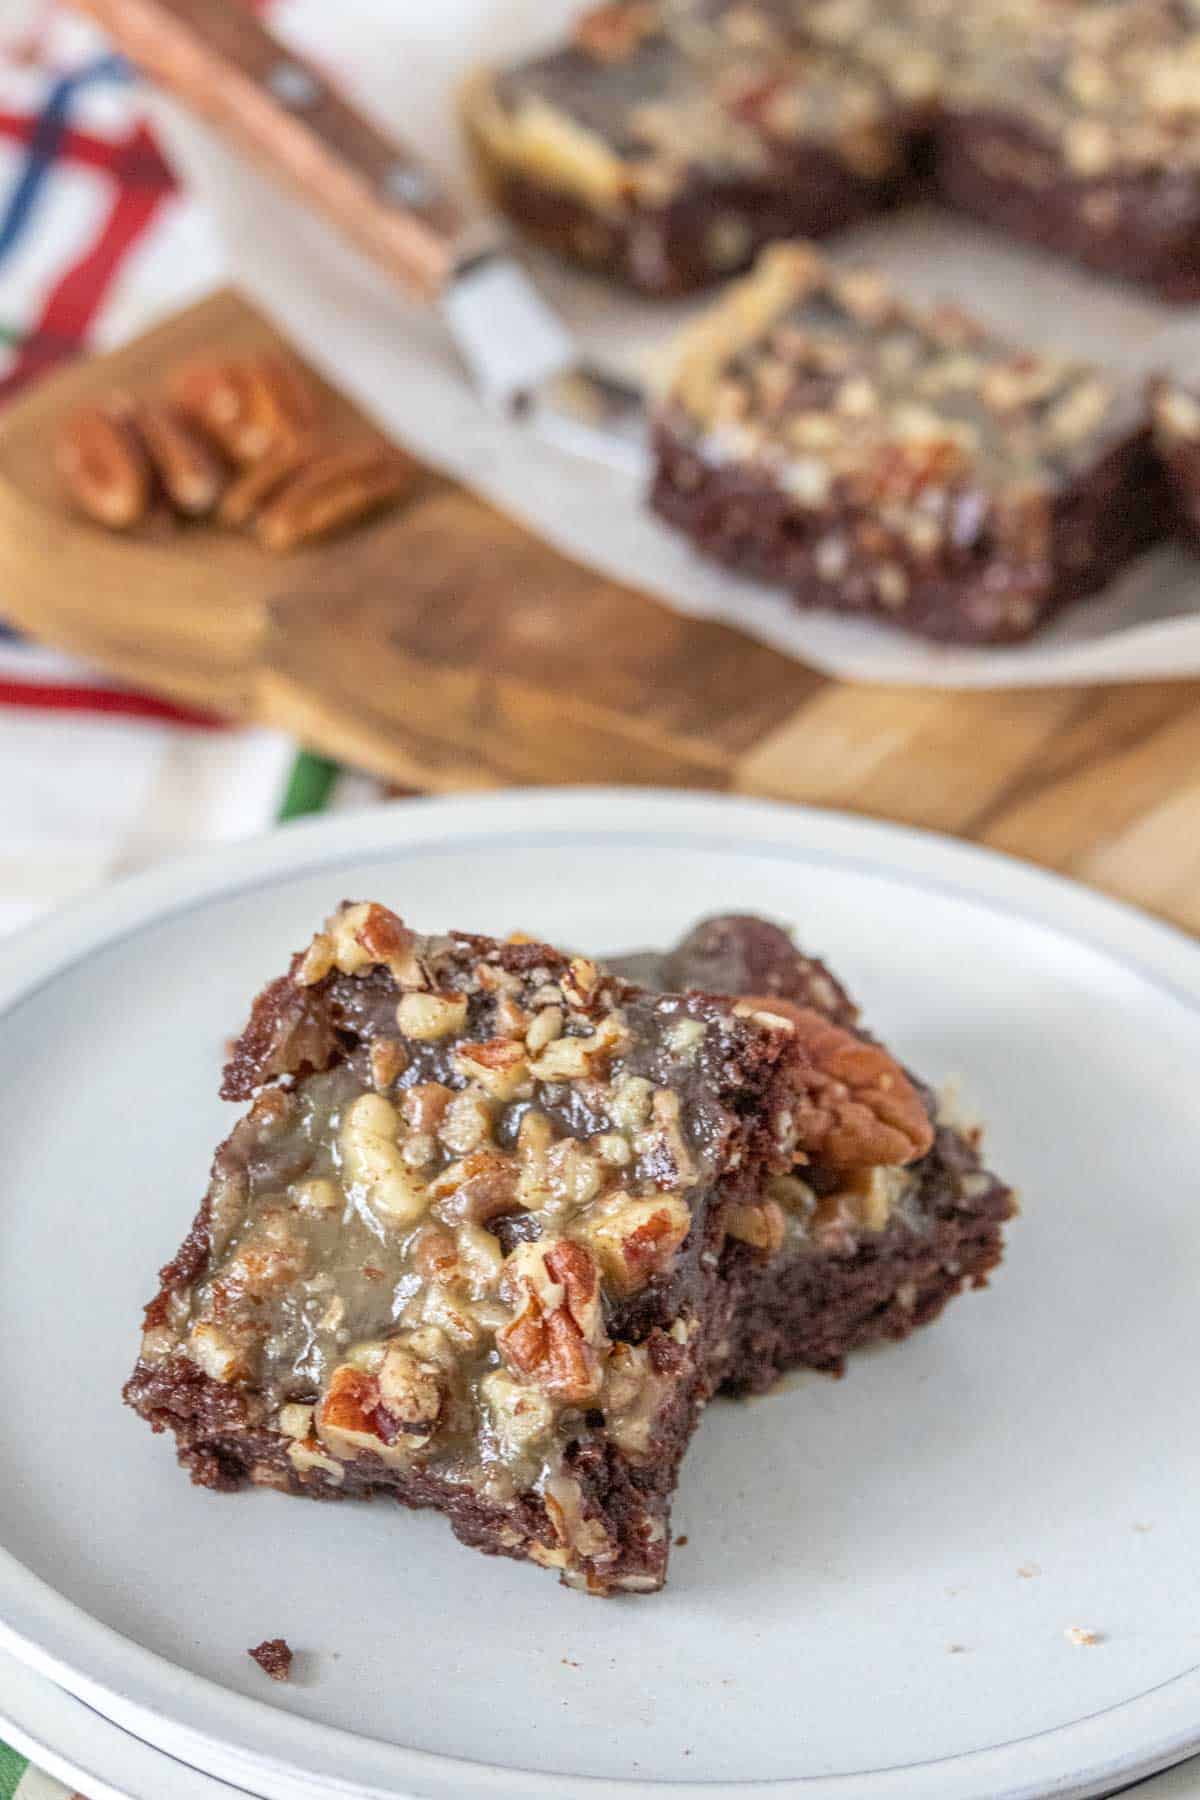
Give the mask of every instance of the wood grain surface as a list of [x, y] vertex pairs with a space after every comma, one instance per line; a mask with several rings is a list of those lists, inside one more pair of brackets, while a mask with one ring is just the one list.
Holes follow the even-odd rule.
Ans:
[[[724, 626], [681, 618], [657, 602], [574, 565], [466, 492], [429, 475], [403, 509], [329, 544], [279, 559], [221, 528], [154, 525], [134, 540], [113, 537], [70, 514], [50, 467], [54, 432], [66, 411], [115, 387], [149, 387], [174, 363], [198, 351], [246, 349], [275, 342], [273, 330], [234, 293], [218, 294], [113, 355], [73, 367], [39, 385], [0, 421], [0, 608], [29, 633], [165, 695], [288, 730], [316, 749], [408, 786], [435, 791], [531, 783], [626, 782], [740, 791], [861, 812], [961, 835], [1063, 871], [1200, 932], [1200, 682], [968, 694], [836, 684]], [[352, 419], [348, 403], [330, 394], [328, 403]]]

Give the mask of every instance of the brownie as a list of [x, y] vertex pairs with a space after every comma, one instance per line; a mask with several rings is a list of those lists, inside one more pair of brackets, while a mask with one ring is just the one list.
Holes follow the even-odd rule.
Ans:
[[770, 1358], [760, 1345], [738, 1369], [735, 1308], [790, 1239], [785, 1201], [767, 1187], [800, 1166], [829, 1188], [813, 1216], [877, 1204], [876, 1189], [928, 1149], [933, 1133], [922, 1099], [889, 1056], [825, 1013], [795, 1005], [771, 985], [758, 997], [654, 993], [534, 941], [419, 937], [383, 906], [347, 903], [259, 999], [225, 1070], [224, 1097], [254, 1102], [216, 1154], [209, 1193], [146, 1314], [141, 1353], [125, 1397], [157, 1430], [170, 1429], [194, 1481], [218, 1489], [252, 1482], [318, 1498], [389, 1492], [406, 1505], [439, 1507], [466, 1544], [556, 1568], [567, 1583], [595, 1593], [652, 1591], [663, 1583], [669, 1547], [669, 1506], [681, 1456], [706, 1399], [725, 1382], [758, 1384]]
[[837, 1371], [847, 1351], [881, 1336], [904, 1336], [997, 1262], [1010, 1191], [980, 1167], [977, 1147], [858, 1025], [856, 1008], [830, 973], [761, 919], [711, 919], [669, 953], [631, 958], [611, 970], [524, 939], [419, 938], [382, 906], [347, 903], [259, 999], [226, 1067], [224, 1096], [254, 1103], [216, 1154], [211, 1185], [183, 1248], [163, 1272], [125, 1398], [158, 1430], [170, 1429], [193, 1480], [218, 1489], [250, 1482], [323, 1499], [386, 1492], [408, 1506], [438, 1506], [466, 1544], [556, 1568], [565, 1582], [593, 1593], [652, 1591], [666, 1577], [670, 1497], [687, 1440], [713, 1392], [760, 1390], [796, 1363]]
[[1150, 384], [1149, 392], [1154, 446], [1165, 474], [1174, 512], [1174, 522], [1180, 534], [1195, 550], [1200, 550], [1200, 383], [1185, 384], [1176, 379], [1160, 378]]
[[875, 273], [833, 269], [812, 246], [775, 246], [680, 338], [672, 380], [657, 419], [652, 506], [706, 554], [789, 591], [799, 605], [881, 617], [928, 638], [970, 644], [1012, 642], [1027, 638], [1066, 604], [1097, 590], [1164, 529], [1166, 490], [1152, 450], [1142, 391], [1075, 360], [1014, 346], [954, 307], [909, 307]]
[[1108, 274], [1148, 286], [1169, 302], [1190, 302], [1200, 297], [1200, 29], [1185, 0], [1079, 0], [1042, 7], [1031, 28], [983, 32], [944, 79], [934, 161], [936, 186], [950, 204], [1015, 237], [1027, 240]]
[[466, 123], [494, 200], [546, 245], [655, 294], [675, 293], [736, 272], [766, 241], [830, 233], [931, 182], [940, 198], [1005, 232], [1182, 302], [1200, 295], [1200, 28], [1189, 0], [618, 0], [583, 13], [568, 47], [472, 82], [466, 99]]
[[[1002, 1255], [1002, 1227], [1015, 1211], [1014, 1194], [981, 1163], [979, 1129], [958, 1119], [956, 1108], [909, 1074], [935, 1126], [927, 1153], [903, 1167], [876, 1169], [849, 1182], [814, 1162], [768, 1182], [767, 1194], [780, 1206], [786, 1226], [783, 1247], [765, 1263], [748, 1257], [744, 1243], [728, 1244], [722, 1266], [736, 1293], [729, 1357], [722, 1376], [723, 1392], [765, 1391], [785, 1371], [801, 1365], [840, 1375], [849, 1352], [882, 1339], [901, 1339], [937, 1316], [948, 1301], [968, 1287], [982, 1287]], [[613, 966], [652, 986], [757, 994], [782, 1009], [808, 1008], [865, 1038], [857, 1008], [824, 964], [798, 950], [787, 932], [760, 917], [732, 915], [700, 923], [671, 953], [618, 959]]]
[[746, 268], [762, 245], [780, 237], [817, 236], [848, 226], [891, 201], [904, 179], [908, 157], [908, 109], [879, 75], [841, 53], [801, 37], [786, 5], [707, 0], [692, 4], [631, 2], [595, 8], [580, 19], [570, 45], [512, 69], [473, 77], [464, 96], [464, 120], [484, 181], [497, 205], [546, 246], [656, 295], [677, 294]]

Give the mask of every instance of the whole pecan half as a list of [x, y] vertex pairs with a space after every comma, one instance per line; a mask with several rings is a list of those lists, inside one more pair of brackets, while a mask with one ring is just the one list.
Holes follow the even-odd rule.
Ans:
[[288, 358], [265, 353], [240, 358], [206, 359], [187, 363], [173, 374], [172, 398], [238, 464], [253, 464], [290, 438], [304, 437], [313, 429], [317, 408], [310, 386]]
[[386, 444], [370, 442], [317, 452], [290, 475], [257, 519], [256, 529], [259, 542], [269, 550], [284, 553], [356, 523], [370, 514], [407, 496], [418, 477], [415, 463]]
[[66, 422], [56, 445], [56, 464], [59, 476], [77, 506], [93, 520], [111, 530], [126, 530], [141, 522], [149, 509], [153, 492], [153, 473], [144, 445], [131, 420], [129, 407], [116, 402], [107, 406], [90, 406], [80, 409]]
[[886, 1050], [833, 1023], [822, 1014], [775, 996], [746, 996], [739, 1004], [785, 1020], [793, 1027], [801, 1053], [794, 1063], [797, 1147], [808, 1160], [839, 1169], [904, 1165], [926, 1154], [933, 1143], [933, 1128], [921, 1098], [910, 1080]]
[[182, 411], [170, 403], [145, 399], [138, 403], [132, 416], [166, 498], [174, 510], [185, 517], [202, 518], [213, 512], [227, 483], [225, 467], [208, 442]]

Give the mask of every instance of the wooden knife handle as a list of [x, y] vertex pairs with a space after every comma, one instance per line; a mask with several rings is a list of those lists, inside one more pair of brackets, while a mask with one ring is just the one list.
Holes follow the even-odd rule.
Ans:
[[416, 154], [380, 130], [331, 87], [325, 75], [276, 39], [240, 0], [76, 0], [134, 62], [265, 169], [287, 183], [375, 261], [423, 299], [434, 300], [453, 270], [461, 219]]

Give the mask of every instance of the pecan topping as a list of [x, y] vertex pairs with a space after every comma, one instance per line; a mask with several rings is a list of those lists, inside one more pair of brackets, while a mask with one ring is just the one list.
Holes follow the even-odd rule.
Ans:
[[437, 1368], [401, 1344], [387, 1345], [374, 1372], [347, 1363], [334, 1371], [327, 1391], [316, 1412], [316, 1427], [320, 1438], [337, 1457], [351, 1458], [360, 1450], [368, 1450], [391, 1461], [424, 1444], [435, 1429], [443, 1402], [442, 1378]]
[[691, 1228], [691, 1215], [687, 1206], [676, 1196], [636, 1198], [620, 1192], [603, 1200], [592, 1212], [586, 1226], [587, 1235], [613, 1288], [623, 1296], [640, 1290], [652, 1276], [666, 1270]]
[[766, 1199], [755, 1203], [733, 1203], [726, 1209], [725, 1224], [728, 1234], [772, 1255], [782, 1247], [785, 1235], [785, 1218], [783, 1210], [775, 1199]]
[[430, 1189], [438, 1217], [451, 1222], [468, 1221], [479, 1225], [516, 1207], [519, 1172], [513, 1158], [491, 1150], [481, 1149], [472, 1151], [460, 1161], [450, 1165], [436, 1179]]
[[518, 1374], [527, 1376], [551, 1396], [576, 1405], [596, 1397], [600, 1390], [602, 1372], [599, 1347], [606, 1342], [600, 1315], [598, 1274], [594, 1260], [583, 1246], [564, 1240], [518, 1246], [506, 1265], [505, 1284], [518, 1309], [513, 1319], [497, 1331], [496, 1343], [506, 1363]]
[[583, 13], [576, 22], [574, 33], [575, 46], [599, 61], [620, 62], [629, 58], [658, 27], [657, 7], [642, 0], [612, 0], [612, 3], [600, 4]]
[[933, 1144], [933, 1128], [921, 1099], [902, 1069], [882, 1048], [861, 1039], [816, 1012], [773, 996], [751, 996], [741, 1003], [779, 1017], [792, 1026], [804, 1055], [796, 1070], [796, 1125], [798, 1149], [811, 1161], [848, 1169], [879, 1165], [903, 1165], [925, 1155]]

